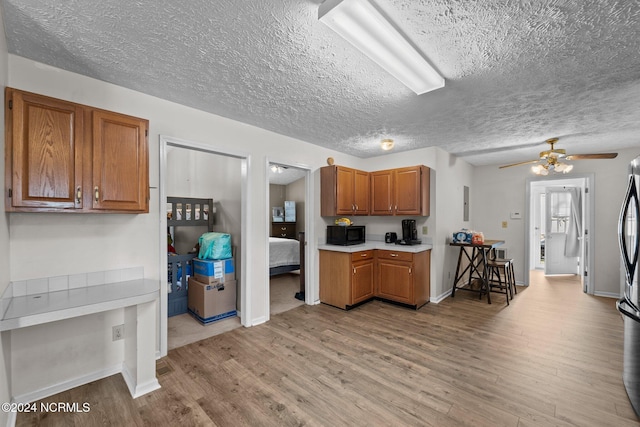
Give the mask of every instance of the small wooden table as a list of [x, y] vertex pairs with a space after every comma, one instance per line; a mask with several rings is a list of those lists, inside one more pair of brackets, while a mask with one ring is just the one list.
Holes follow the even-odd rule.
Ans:
[[[479, 293], [481, 298], [483, 293], [487, 293], [488, 303], [491, 304], [490, 292], [488, 276], [487, 260], [489, 251], [494, 248], [503, 244], [504, 240], [485, 240], [482, 244], [462, 243], [450, 243], [450, 246], [456, 246], [460, 247], [456, 270], [451, 297], [455, 296], [456, 289], [477, 292]], [[474, 279], [479, 279], [481, 286], [477, 289], [470, 288]], [[462, 270], [461, 268], [463, 256], [469, 262]], [[464, 248], [472, 248], [471, 255]], [[464, 283], [463, 279], [466, 279], [466, 283]]]

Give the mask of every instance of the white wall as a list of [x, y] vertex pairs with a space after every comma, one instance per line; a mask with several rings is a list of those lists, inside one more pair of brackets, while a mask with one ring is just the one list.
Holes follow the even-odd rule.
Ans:
[[[484, 232], [485, 238], [504, 239], [509, 250], [509, 257], [514, 259], [516, 270], [516, 281], [522, 282], [527, 272], [523, 272], [525, 247], [525, 201], [526, 179], [533, 176], [527, 166], [500, 169], [496, 166], [477, 167], [473, 174], [473, 180], [476, 191], [472, 191], [473, 222], [477, 230]], [[617, 242], [617, 221], [626, 188], [628, 163], [640, 154], [640, 148], [634, 149], [620, 150], [617, 159], [575, 161], [572, 174], [581, 174], [594, 173], [595, 179], [594, 188], [589, 190], [596, 196], [592, 200], [595, 206], [595, 230], [591, 230], [591, 246], [594, 251], [595, 262], [592, 269], [596, 294], [607, 295], [618, 295], [620, 290], [619, 253]], [[508, 215], [512, 211], [523, 212], [523, 220], [511, 220]], [[508, 229], [501, 228], [501, 221], [508, 221]]]
[[[0, 295], [4, 292], [10, 281], [9, 215], [5, 212], [4, 197], [1, 197], [0, 204]], [[10, 333], [4, 332], [0, 338], [0, 402], [10, 402], [10, 386], [9, 382], [10, 364], [10, 356], [9, 352], [10, 344]], [[8, 57], [3, 20], [2, 13], [2, 9], [0, 6], [0, 88], [3, 93], [8, 80]], [[4, 139], [5, 133], [4, 120], [0, 120], [0, 152], [4, 153]], [[5, 191], [5, 185], [4, 162], [0, 162], [0, 180], [2, 191]], [[3, 411], [0, 414], [0, 426], [6, 425], [8, 414]], [[0, 109], [3, 118], [4, 116], [4, 100]]]
[[[14, 55], [8, 55], [8, 85], [16, 88], [149, 119], [150, 173], [151, 198], [149, 214], [135, 215], [101, 214], [93, 215], [12, 213], [9, 218], [10, 280], [15, 280], [98, 271], [143, 265], [146, 277], [160, 279], [167, 273], [160, 271], [160, 260], [164, 253], [158, 228], [160, 214], [164, 215], [165, 204], [159, 202], [159, 135], [166, 135], [211, 146], [213, 150], [246, 153], [248, 160], [247, 180], [248, 184], [248, 227], [242, 232], [247, 234], [247, 259], [252, 268], [246, 270], [244, 281], [251, 289], [243, 316], [247, 316], [246, 325], [257, 324], [268, 320], [268, 273], [267, 250], [268, 223], [265, 219], [265, 212], [268, 207], [267, 190], [267, 157], [274, 156], [284, 163], [307, 165], [313, 172], [313, 216], [319, 219], [319, 167], [324, 165], [326, 157], [334, 157], [347, 166], [353, 166], [359, 159], [234, 121], [48, 66]], [[16, 333], [13, 360], [28, 356], [34, 365], [63, 371], [70, 365], [76, 365], [78, 375], [88, 374], [96, 366], [77, 362], [82, 358], [92, 354], [98, 348], [111, 355], [114, 345], [108, 338], [97, 343], [84, 337], [80, 346], [73, 349], [73, 354], [61, 350], [65, 343], [52, 340], [35, 356], [26, 354], [33, 349], [20, 348], [28, 334], [33, 340], [46, 342], [47, 327], [34, 332]], [[15, 391], [49, 386], [49, 379], [38, 374], [37, 369], [26, 370], [21, 366], [12, 371]], [[81, 319], [69, 320], [61, 329], [71, 332], [85, 328], [94, 329], [99, 337], [107, 326], [101, 316], [86, 316]], [[324, 222], [317, 220], [313, 233], [324, 232]], [[313, 241], [310, 251], [316, 266], [318, 254]], [[122, 312], [118, 311], [110, 321], [123, 318]], [[318, 300], [318, 287], [311, 293], [314, 300]], [[313, 283], [318, 284], [318, 274], [315, 268]], [[104, 361], [103, 366], [108, 367], [111, 361]], [[5, 262], [8, 257], [0, 257]]]
[[302, 178], [285, 186], [285, 200], [290, 201], [294, 201], [296, 204], [296, 231], [295, 238], [298, 239], [298, 232], [305, 231], [305, 204], [306, 182], [306, 178]]

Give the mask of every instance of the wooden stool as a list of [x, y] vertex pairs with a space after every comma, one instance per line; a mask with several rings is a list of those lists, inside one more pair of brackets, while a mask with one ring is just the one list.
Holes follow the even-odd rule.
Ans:
[[[512, 277], [510, 269], [511, 263], [509, 260], [492, 259], [487, 261], [487, 268], [489, 269], [487, 277], [489, 282], [488, 285], [490, 292], [496, 292], [505, 294], [507, 305], [509, 305], [509, 300], [513, 298]], [[494, 291], [494, 289], [499, 289], [498, 291]]]
[[508, 271], [510, 282], [509, 280], [512, 291], [512, 296], [516, 294], [517, 294], [516, 282], [515, 275], [514, 264], [513, 259], [510, 259], [496, 258], [495, 261], [502, 262], [507, 262], [508, 264]]

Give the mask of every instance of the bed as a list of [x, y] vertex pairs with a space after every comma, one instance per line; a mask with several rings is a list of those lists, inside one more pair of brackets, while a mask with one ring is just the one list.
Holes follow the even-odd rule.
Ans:
[[274, 237], [269, 237], [269, 271], [270, 277], [298, 270], [300, 270], [300, 290], [296, 293], [295, 298], [304, 301], [305, 299], [305, 258], [304, 254], [305, 242], [305, 232], [298, 232], [299, 240]]
[[[177, 197], [167, 197], [167, 225], [170, 231], [172, 227], [202, 227], [203, 232], [213, 230], [213, 199], [208, 199]], [[187, 313], [188, 298], [187, 300], [188, 277], [192, 274], [192, 260], [197, 257], [198, 253], [178, 254], [168, 252], [168, 317], [180, 314]]]
[[286, 273], [300, 269], [300, 241], [293, 239], [282, 238], [276, 237], [269, 237], [269, 260], [270, 276]]

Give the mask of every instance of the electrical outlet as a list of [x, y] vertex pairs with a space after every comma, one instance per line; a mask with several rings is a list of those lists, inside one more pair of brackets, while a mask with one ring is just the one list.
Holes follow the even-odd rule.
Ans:
[[122, 340], [124, 337], [124, 324], [120, 324], [122, 325], [117, 325], [112, 327], [112, 341]]
[[506, 221], [502, 221], [502, 228], [507, 228], [508, 224], [508, 222]]
[[423, 226], [422, 229], [422, 233], [423, 235], [427, 235], [428, 233], [428, 226]]

